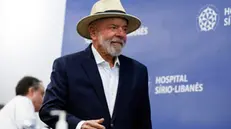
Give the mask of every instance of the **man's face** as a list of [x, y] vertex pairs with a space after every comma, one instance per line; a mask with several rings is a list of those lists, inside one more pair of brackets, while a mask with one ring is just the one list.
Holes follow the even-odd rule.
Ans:
[[31, 98], [34, 106], [35, 107], [35, 111], [38, 112], [42, 104], [43, 100], [44, 92], [44, 88], [42, 84], [40, 84], [39, 88], [36, 90], [34, 90]]
[[106, 18], [108, 19], [103, 19], [95, 22], [94, 35], [92, 36], [92, 40], [95, 41], [97, 47], [99, 47], [99, 50], [104, 53], [109, 54], [114, 57], [120, 55], [121, 52], [123, 47], [124, 47], [127, 39], [127, 22], [125, 19], [119, 18]]

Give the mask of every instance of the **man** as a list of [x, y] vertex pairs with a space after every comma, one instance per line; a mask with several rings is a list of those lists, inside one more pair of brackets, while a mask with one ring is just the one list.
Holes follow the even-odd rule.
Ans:
[[125, 45], [126, 41], [126, 35], [140, 27], [141, 23], [139, 19], [131, 15], [126, 14], [119, 0], [100, 0], [93, 6], [91, 15], [84, 18], [77, 23], [77, 30], [80, 35], [85, 38], [91, 39], [92, 43], [86, 50], [62, 57], [55, 60], [51, 77], [51, 81], [47, 88], [43, 105], [39, 113], [41, 119], [48, 125], [54, 128], [58, 118], [49, 115], [51, 110], [65, 110], [67, 113], [67, 121], [70, 129], [147, 129], [151, 129], [150, 106], [148, 92], [148, 77], [147, 68], [139, 62], [119, 54]]
[[16, 96], [3, 107], [0, 111], [0, 126], [1, 128], [10, 129], [21, 129], [25, 127], [32, 127], [36, 126], [36, 117], [35, 112], [38, 112], [42, 104], [42, 101], [44, 92], [44, 88], [41, 82], [41, 81], [36, 78], [30, 76], [26, 76], [21, 79], [18, 83], [16, 87]]

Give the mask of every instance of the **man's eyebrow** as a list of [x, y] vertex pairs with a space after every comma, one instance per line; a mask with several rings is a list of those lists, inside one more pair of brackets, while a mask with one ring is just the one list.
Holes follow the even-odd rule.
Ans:
[[111, 23], [113, 24], [109, 24], [109, 26], [118, 26], [118, 25]]
[[[109, 24], [108, 26], [120, 26], [116, 24], [111, 23], [113, 24]], [[128, 27], [127, 23], [126, 25], [121, 26], [123, 27]]]

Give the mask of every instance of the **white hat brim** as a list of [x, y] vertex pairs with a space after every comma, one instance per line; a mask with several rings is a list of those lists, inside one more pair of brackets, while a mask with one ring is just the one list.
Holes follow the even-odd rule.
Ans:
[[99, 19], [106, 18], [114, 17], [125, 18], [128, 22], [127, 34], [128, 34], [134, 31], [140, 27], [141, 23], [140, 19], [137, 18], [137, 17], [127, 14], [112, 12], [114, 13], [110, 12], [106, 12], [104, 13], [100, 13], [88, 16], [81, 19], [78, 23], [76, 27], [78, 33], [83, 37], [89, 39], [91, 39], [88, 29], [89, 24], [94, 21]]

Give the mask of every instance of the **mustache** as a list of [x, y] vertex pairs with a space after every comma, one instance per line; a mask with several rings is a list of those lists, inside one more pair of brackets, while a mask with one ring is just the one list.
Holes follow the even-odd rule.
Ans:
[[125, 44], [125, 40], [115, 37], [109, 41], [112, 42], [118, 42], [122, 44], [123, 46]]

